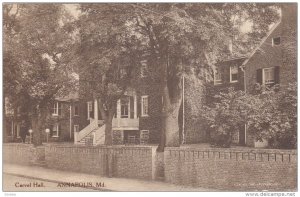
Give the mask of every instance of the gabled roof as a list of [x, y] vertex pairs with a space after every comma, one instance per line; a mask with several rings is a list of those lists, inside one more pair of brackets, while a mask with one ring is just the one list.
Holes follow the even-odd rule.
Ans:
[[70, 92], [67, 96], [61, 97], [54, 98], [56, 99], [54, 100], [68, 102], [72, 101], [76, 101], [79, 100], [79, 96], [78, 92]]
[[258, 50], [259, 50], [264, 43], [273, 32], [278, 26], [281, 22], [281, 20], [275, 24], [268, 33], [262, 40], [260, 43], [253, 51], [249, 56], [243, 63], [242, 66], [243, 66], [248, 63], [248, 62], [253, 56], [256, 52]]

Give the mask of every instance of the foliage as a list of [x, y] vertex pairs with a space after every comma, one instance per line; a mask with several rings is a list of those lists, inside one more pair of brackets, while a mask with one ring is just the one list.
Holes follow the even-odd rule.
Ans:
[[278, 87], [268, 88], [261, 86], [257, 87], [261, 89], [259, 94], [246, 94], [241, 91], [236, 91], [232, 88], [229, 88], [227, 92], [222, 92], [216, 96], [217, 102], [212, 106], [205, 106], [203, 116], [207, 120], [207, 124], [210, 126], [213, 140], [218, 146], [228, 146], [230, 143], [231, 137], [233, 133], [238, 131], [241, 126], [247, 123], [248, 130], [255, 138], [255, 140], [261, 140], [266, 139], [269, 141], [270, 147], [277, 148], [296, 148], [297, 130], [297, 84], [289, 84], [289, 87], [281, 87], [278, 92]]
[[212, 140], [212, 144], [223, 147], [229, 147], [231, 143], [231, 138], [234, 133], [238, 131], [240, 126], [245, 122], [246, 114], [245, 110], [248, 108], [247, 103], [245, 103], [245, 100], [252, 100], [242, 91], [236, 91], [232, 88], [228, 88], [227, 92], [220, 92], [219, 94], [214, 96], [216, 100], [215, 101], [213, 106], [204, 106], [202, 114], [206, 122], [209, 126]]
[[3, 57], [4, 73], [4, 94], [12, 104], [14, 108], [21, 106], [31, 118], [31, 125], [34, 130], [34, 142], [37, 146], [41, 144], [40, 133], [44, 127], [44, 122], [48, 112], [48, 108], [51, 102], [57, 97], [61, 97], [66, 95], [76, 87], [76, 80], [70, 71], [72, 71], [71, 63], [72, 59], [71, 48], [74, 43], [73, 29], [70, 22], [71, 18], [65, 11], [62, 5], [58, 4], [4, 4], [4, 21], [3, 25], [4, 33], [4, 53]]

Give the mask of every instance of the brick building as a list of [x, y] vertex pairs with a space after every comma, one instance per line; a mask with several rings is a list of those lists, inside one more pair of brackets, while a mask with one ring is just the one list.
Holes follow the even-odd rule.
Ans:
[[[281, 17], [280, 21], [273, 25], [268, 34], [248, 57], [242, 57], [234, 58], [220, 62], [216, 66], [216, 70], [214, 73], [214, 87], [212, 91], [215, 90], [220, 91], [222, 88], [233, 87], [237, 90], [243, 90], [249, 93], [253, 93], [256, 84], [270, 86], [278, 84], [283, 88], [290, 83], [297, 82], [297, 55], [296, 57], [297, 45], [296, 31], [297, 25], [297, 4], [290, 3], [288, 4], [281, 4]], [[241, 129], [235, 136], [233, 141], [240, 144], [245, 144], [248, 146], [266, 146], [267, 142], [260, 143], [255, 140], [253, 136], [248, 133], [245, 128], [241, 127]]]
[[[49, 129], [48, 142], [55, 142], [72, 141], [74, 137], [74, 131], [79, 131], [79, 115], [78, 111], [79, 109], [78, 94], [70, 94], [69, 96], [55, 99], [49, 111], [47, 122], [45, 123], [45, 127]], [[26, 110], [26, 106], [21, 106], [15, 109], [11, 108], [8, 100], [6, 97], [5, 102], [5, 108], [3, 132], [3, 138], [4, 142], [21, 142], [23, 141], [22, 137], [26, 136], [25, 141], [29, 143], [29, 132], [28, 132], [31, 127], [30, 116], [29, 118], [28, 113]], [[42, 141], [45, 142], [47, 141], [47, 136], [46, 132], [42, 132]]]

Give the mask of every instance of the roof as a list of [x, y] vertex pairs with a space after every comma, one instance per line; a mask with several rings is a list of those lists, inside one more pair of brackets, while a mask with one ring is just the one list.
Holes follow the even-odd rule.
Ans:
[[58, 97], [54, 100], [68, 102], [73, 101], [75, 101], [79, 100], [79, 96], [78, 92], [71, 92], [66, 96], [62, 97]]
[[268, 33], [262, 40], [260, 43], [253, 51], [245, 61], [244, 61], [242, 65], [243, 65], [247, 64], [249, 60], [253, 57], [257, 50], [259, 50], [264, 43], [273, 32], [278, 26], [281, 22], [281, 20], [275, 24]]
[[224, 62], [236, 60], [245, 59], [249, 57], [247, 56], [238, 56], [234, 57], [230, 57], [227, 59], [221, 61], [219, 62]]

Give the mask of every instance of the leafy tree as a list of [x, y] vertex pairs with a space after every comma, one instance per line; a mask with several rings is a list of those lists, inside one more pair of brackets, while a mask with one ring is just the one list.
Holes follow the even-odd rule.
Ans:
[[211, 143], [217, 146], [226, 147], [230, 147], [232, 137], [234, 133], [239, 131], [240, 127], [246, 123], [246, 119], [248, 114], [250, 103], [251, 101], [254, 106], [256, 104], [252, 101], [256, 101], [252, 96], [246, 95], [244, 91], [235, 91], [234, 88], [228, 88], [227, 90], [218, 94], [214, 96], [215, 100], [214, 104], [209, 106], [204, 106], [202, 113], [202, 115], [206, 121], [209, 129], [212, 142]]
[[[117, 58], [121, 58], [116, 54], [120, 54], [122, 40], [126, 40], [126, 35], [134, 36], [137, 40], [133, 45], [141, 50], [143, 54], [143, 58], [147, 60], [149, 74], [153, 80], [158, 81], [161, 85], [160, 91], [163, 98], [161, 141], [158, 151], [162, 151], [165, 146], [179, 146], [179, 133], [178, 118], [180, 106], [182, 102], [182, 76], [198, 73], [204, 73], [206, 69], [213, 67], [213, 62], [218, 58], [226, 56], [227, 41], [233, 38], [239, 38], [240, 33], [239, 30], [241, 24], [246, 21], [251, 21], [255, 26], [247, 36], [248, 42], [246, 46], [253, 44], [266, 33], [270, 24], [278, 19], [278, 15], [272, 4], [230, 4], [226, 3], [214, 4], [186, 4], [166, 3], [164, 4], [92, 4], [82, 5], [81, 9], [84, 14], [83, 19], [84, 23], [82, 31], [85, 38], [81, 39], [86, 44], [90, 44], [99, 43], [97, 53], [94, 57], [98, 56], [97, 60], [98, 65], [109, 65]], [[108, 44], [113, 47], [107, 48]], [[114, 42], [117, 40], [121, 41], [118, 43]], [[92, 53], [92, 49], [88, 52]], [[84, 19], [86, 16], [88, 20]], [[109, 56], [113, 54], [116, 56]]]
[[267, 25], [275, 21], [278, 17], [272, 5], [262, 4], [138, 4], [136, 7], [136, 24], [138, 32], [148, 40], [149, 55], [151, 59], [150, 65], [161, 85], [161, 93], [163, 96], [163, 103], [161, 141], [157, 151], [163, 151], [164, 146], [179, 146], [179, 134], [178, 119], [179, 109], [182, 102], [182, 76], [197, 73], [203, 73], [207, 70], [212, 67], [214, 62], [225, 55], [228, 42], [226, 42], [239, 33], [238, 26], [233, 18], [241, 18], [245, 21], [252, 20], [258, 28], [253, 28], [248, 36], [254, 38], [250, 35], [259, 30], [262, 35], [266, 33], [268, 29]]
[[131, 30], [127, 23], [131, 16], [130, 7], [126, 4], [81, 4], [80, 9], [82, 14], [78, 21], [80, 36], [80, 43], [77, 49], [78, 54], [80, 57], [79, 66], [81, 93], [82, 97], [88, 99], [97, 99], [99, 102], [98, 106], [100, 110], [101, 115], [105, 122], [105, 145], [112, 145], [112, 120], [116, 110], [117, 100], [121, 98], [131, 87], [137, 74], [137, 69], [140, 65], [142, 59], [141, 46], [140, 41], [129, 31]]
[[41, 137], [49, 111], [48, 107], [55, 97], [62, 96], [68, 93], [72, 88], [76, 84], [73, 77], [69, 71], [72, 58], [72, 54], [70, 54], [70, 49], [74, 42], [73, 28], [69, 23], [71, 18], [63, 8], [62, 4], [4, 4], [4, 17], [3, 21], [4, 37], [4, 91], [5, 97], [9, 98], [15, 108], [19, 106], [25, 107], [31, 119], [31, 125], [34, 132], [33, 141], [35, 145], [41, 145], [42, 141]]

